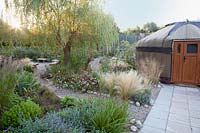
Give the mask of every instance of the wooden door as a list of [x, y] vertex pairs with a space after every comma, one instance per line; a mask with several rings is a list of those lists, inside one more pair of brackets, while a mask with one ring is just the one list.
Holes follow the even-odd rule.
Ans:
[[173, 82], [177, 83], [181, 83], [200, 84], [200, 42], [198, 41], [176, 41], [178, 42], [174, 42], [173, 57], [173, 73], [172, 78]]
[[198, 83], [198, 79], [197, 81], [199, 75], [198, 70], [198, 51], [200, 44], [199, 46], [199, 42], [185, 42], [184, 46], [184, 50], [183, 65], [183, 74], [182, 81], [186, 83], [191, 83], [196, 84]]
[[172, 73], [172, 81], [176, 83], [180, 83], [182, 80], [182, 70], [183, 64], [184, 48], [184, 42], [180, 42], [181, 41], [177, 42], [174, 42], [173, 53], [173, 64], [172, 68], [173, 66]]

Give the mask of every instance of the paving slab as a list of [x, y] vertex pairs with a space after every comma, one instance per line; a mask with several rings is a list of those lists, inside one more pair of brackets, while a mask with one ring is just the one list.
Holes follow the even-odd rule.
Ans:
[[189, 94], [188, 99], [191, 100], [198, 100], [196, 101], [200, 100], [200, 96], [190, 96]]
[[190, 118], [191, 122], [191, 126], [194, 127], [200, 128], [200, 119], [196, 118]]
[[180, 94], [175, 94], [174, 92], [173, 97], [173, 98], [186, 99], [188, 99], [188, 95]]
[[185, 98], [173, 97], [172, 100], [172, 102], [177, 102], [188, 103], [188, 98], [183, 99]]
[[162, 132], [169, 133], [200, 133], [200, 92], [199, 88], [185, 87], [176, 86], [170, 85], [163, 85], [159, 94], [152, 109], [146, 119], [144, 123], [144, 126], [139, 133], [164, 133]]
[[144, 126], [148, 126], [159, 129], [164, 130], [166, 129], [167, 121], [168, 120], [164, 120], [156, 118], [150, 116], [150, 117], [147, 118], [144, 123]]
[[151, 127], [147, 126], [145, 126], [138, 132], [141, 133], [165, 133], [165, 130], [163, 130]]
[[159, 104], [155, 103], [153, 107], [151, 108], [159, 111], [164, 111], [169, 112], [170, 108], [170, 104], [169, 106], [161, 104]]
[[200, 128], [193, 127], [191, 128], [192, 132], [193, 133], [200, 133]]
[[200, 111], [197, 111], [189, 110], [190, 117], [195, 118], [196, 118], [200, 119]]
[[158, 104], [167, 105], [165, 106], [170, 106], [171, 103], [170, 100], [168, 100], [160, 98], [161, 99], [157, 99], [155, 103]]
[[190, 126], [190, 121], [189, 116], [185, 115], [177, 114], [170, 113], [169, 115], [169, 119], [167, 120], [174, 122], [175, 122], [186, 125]]
[[189, 104], [189, 110], [196, 111], [200, 111], [200, 106], [192, 105]]
[[150, 117], [161, 119], [166, 120], [168, 119], [169, 112], [167, 111], [161, 111], [156, 109], [152, 109], [149, 114], [149, 118]]
[[171, 104], [171, 108], [185, 109], [187, 109], [188, 111], [189, 107], [189, 106], [187, 102], [181, 102], [173, 101]]
[[171, 106], [170, 111], [170, 113], [179, 114], [189, 116], [189, 110], [188, 109], [180, 108], [173, 106]]
[[189, 105], [194, 106], [199, 106], [200, 108], [200, 100], [188, 100]]
[[180, 133], [191, 133], [191, 127], [190, 126], [179, 123], [178, 122], [168, 121], [167, 129], [166, 130], [171, 132]]

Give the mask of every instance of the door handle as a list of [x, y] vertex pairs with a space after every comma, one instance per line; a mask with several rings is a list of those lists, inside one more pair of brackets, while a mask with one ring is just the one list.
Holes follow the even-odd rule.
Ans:
[[184, 63], [186, 61], [186, 57], [184, 55]]

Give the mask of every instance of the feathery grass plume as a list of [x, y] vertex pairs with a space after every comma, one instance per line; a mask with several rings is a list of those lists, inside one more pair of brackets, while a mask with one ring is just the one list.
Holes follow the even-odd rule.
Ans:
[[142, 84], [143, 78], [139, 75], [137, 71], [131, 70], [127, 72], [109, 73], [108, 73], [101, 75], [102, 82], [103, 81], [105, 83], [106, 87], [109, 91], [110, 95], [120, 94], [119, 95], [123, 98], [121, 99], [127, 100], [131, 96], [138, 90], [140, 90], [144, 88], [144, 85]]
[[11, 101], [9, 100], [12, 98], [10, 98], [14, 92], [14, 90], [16, 86], [17, 80], [15, 75], [17, 70], [16, 66], [17, 65], [13, 63], [11, 58], [5, 58], [0, 61], [0, 114], [4, 111], [5, 111], [7, 104], [8, 106]]
[[108, 90], [110, 95], [112, 96], [116, 95], [116, 93], [117, 89], [115, 83], [116, 85], [117, 79], [118, 78], [116, 73], [113, 72], [111, 73], [100, 74], [100, 80], [101, 88]]
[[159, 63], [156, 59], [152, 58], [147, 58], [140, 60], [137, 65], [138, 71], [139, 69], [140, 74], [144, 76], [146, 80], [143, 80], [147, 83], [145, 84], [152, 85], [157, 85], [159, 82], [160, 76], [163, 71], [164, 67], [164, 66], [160, 61]]
[[118, 81], [116, 83], [117, 87], [118, 85], [120, 89], [119, 92], [120, 90], [120, 94], [122, 98], [122, 99], [127, 100], [128, 100], [128, 98], [134, 94], [137, 90], [140, 90], [144, 88], [144, 86], [142, 84], [142, 80], [143, 80], [141, 76], [139, 75], [137, 71], [129, 70], [131, 71], [126, 72], [122, 72], [117, 75], [118, 77]]

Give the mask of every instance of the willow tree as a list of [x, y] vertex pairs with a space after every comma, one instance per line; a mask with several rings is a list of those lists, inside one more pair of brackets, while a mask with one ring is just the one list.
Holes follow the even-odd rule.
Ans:
[[113, 19], [109, 16], [105, 14], [97, 2], [101, 2], [97, 0], [14, 0], [15, 5], [22, 17], [25, 21], [31, 28], [30, 24], [32, 24], [38, 28], [39, 26], [40, 31], [46, 32], [46, 35], [52, 35], [56, 41], [56, 43], [63, 47], [64, 55], [64, 64], [70, 64], [70, 58], [71, 48], [80, 45], [85, 45], [95, 43], [98, 48], [100, 44], [101, 45], [109, 45], [114, 43], [118, 39], [117, 31], [115, 28]]

